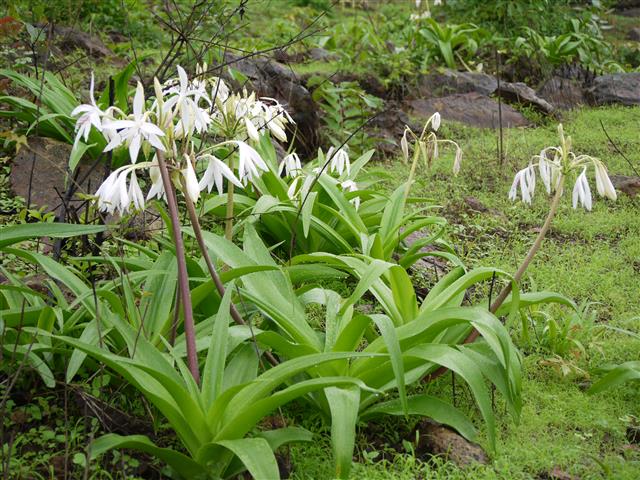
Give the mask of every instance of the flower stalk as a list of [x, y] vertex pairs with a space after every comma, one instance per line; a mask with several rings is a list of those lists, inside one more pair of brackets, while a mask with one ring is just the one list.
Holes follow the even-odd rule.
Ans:
[[[184, 244], [180, 228], [180, 222], [176, 198], [172, 183], [163, 152], [156, 150], [156, 156], [160, 173], [166, 196], [175, 247], [178, 270], [178, 281], [180, 298], [184, 316], [184, 327], [187, 351], [187, 365], [197, 384], [200, 384], [200, 375], [197, 357], [193, 312], [190, 294], [188, 275], [186, 265]], [[184, 197], [190, 200], [188, 194]]]
[[[202, 234], [202, 230], [194, 203], [188, 196], [185, 196], [187, 209], [196, 239], [208, 269], [210, 275], [218, 293], [223, 298], [225, 294], [225, 288], [214, 266], [210, 256]], [[234, 304], [230, 302], [230, 314], [235, 323], [239, 325], [247, 325]], [[279, 364], [278, 360], [268, 350], [265, 355], [270, 364], [274, 366]]]

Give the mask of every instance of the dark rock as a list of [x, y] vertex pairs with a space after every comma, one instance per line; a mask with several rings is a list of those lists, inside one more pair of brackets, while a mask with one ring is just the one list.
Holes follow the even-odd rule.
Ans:
[[546, 100], [559, 109], [568, 110], [587, 103], [582, 85], [578, 81], [557, 76], [553, 76], [545, 82], [539, 90], [538, 95]]
[[377, 116], [371, 121], [366, 129], [367, 133], [381, 141], [377, 146], [377, 152], [385, 156], [392, 156], [399, 154], [399, 141], [403, 134], [406, 125], [410, 126], [414, 131], [418, 129], [416, 125], [412, 125], [408, 116], [400, 107], [389, 103], [382, 113]]
[[619, 191], [624, 193], [634, 198], [640, 191], [640, 177], [636, 176], [612, 175], [611, 174], [610, 178], [614, 187]]
[[433, 73], [421, 76], [418, 80], [418, 96], [421, 98], [431, 98], [445, 95], [467, 93], [473, 92], [485, 95], [490, 95], [496, 91], [497, 87], [497, 80], [492, 76], [487, 74], [475, 72], [459, 72], [450, 70], [446, 70], [442, 73]]
[[548, 472], [545, 472], [539, 475], [538, 474], [538, 479], [543, 480], [580, 480], [580, 477], [575, 476], [568, 473], [563, 470], [559, 467], [555, 467]]
[[331, 52], [323, 48], [313, 48], [309, 50], [308, 54], [311, 59], [315, 61], [319, 61], [326, 62], [334, 61], [339, 59], [339, 55]]
[[619, 73], [600, 76], [596, 77], [593, 82], [593, 86], [589, 90], [589, 95], [593, 103], [597, 105], [615, 104], [632, 105], [640, 105], [640, 72], [633, 72], [629, 73]]
[[[254, 90], [260, 96], [271, 97], [276, 99], [283, 104], [296, 123], [290, 127], [290, 133], [296, 132], [295, 144], [297, 151], [303, 155], [314, 155], [319, 145], [319, 137], [318, 130], [319, 126], [318, 109], [309, 92], [292, 70], [281, 64], [268, 59], [255, 57], [243, 58], [227, 53], [225, 56], [224, 63], [237, 70], [247, 77], [250, 83], [249, 87]], [[227, 78], [236, 89], [243, 86]]]
[[475, 463], [488, 464], [488, 457], [482, 448], [478, 445], [467, 440], [456, 432], [442, 425], [431, 421], [422, 423], [420, 430], [420, 443], [424, 445], [429, 452], [434, 455], [442, 455], [450, 461], [461, 467], [466, 467]]
[[472, 211], [472, 212], [490, 214], [492, 215], [504, 217], [504, 214], [498, 210], [490, 208], [483, 204], [480, 200], [475, 197], [470, 196], [464, 198], [464, 202], [468, 209]]
[[640, 41], [640, 27], [636, 27], [632, 29], [628, 32], [627, 38], [630, 40], [636, 41]]
[[388, 92], [384, 85], [375, 75], [369, 74], [361, 74], [349, 72], [340, 72], [332, 77], [332, 81], [336, 84], [342, 82], [357, 82], [360, 87], [367, 93], [382, 98], [387, 97]]
[[[31, 204], [40, 207], [47, 207], [49, 211], [61, 212], [62, 200], [65, 194], [65, 179], [68, 162], [71, 149], [71, 145], [46, 138], [33, 137], [28, 139], [28, 148], [22, 148], [13, 160], [10, 175], [10, 181], [13, 192], [27, 200], [29, 195], [29, 185], [31, 176]], [[103, 168], [95, 168], [79, 187], [76, 193], [93, 194], [103, 180]], [[78, 166], [80, 179], [91, 167], [82, 163]], [[69, 208], [77, 208], [82, 201], [73, 198], [70, 203]], [[33, 164], [33, 175], [30, 174]]]
[[530, 106], [544, 113], [553, 113], [554, 108], [551, 104], [542, 98], [539, 97], [534, 90], [525, 84], [520, 82], [514, 83], [505, 82], [500, 84], [497, 94], [506, 101], [519, 103]]
[[[444, 121], [457, 121], [472, 126], [484, 128], [498, 128], [500, 121], [498, 102], [478, 93], [467, 93], [447, 96], [441, 98], [414, 100], [408, 103], [415, 116], [427, 118], [436, 112], [440, 113]], [[526, 126], [531, 125], [529, 121], [520, 113], [508, 105], [502, 105], [502, 124], [505, 128]]]
[[90, 56], [98, 58], [105, 57], [110, 57], [115, 54], [103, 43], [101, 39], [71, 27], [57, 26], [54, 27], [54, 32], [58, 37], [60, 45], [63, 49], [68, 49], [79, 48], [88, 52]]

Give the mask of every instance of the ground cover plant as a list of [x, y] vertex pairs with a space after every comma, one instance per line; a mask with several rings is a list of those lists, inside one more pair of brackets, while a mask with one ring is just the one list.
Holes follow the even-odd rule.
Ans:
[[[0, 472], [6, 478], [636, 478], [640, 470], [640, 368], [638, 357], [640, 326], [638, 185], [640, 120], [633, 24], [626, 21], [624, 2], [558, 2], [551, 17], [547, 0], [486, 3], [464, 0], [402, 2], [225, 0], [196, 2], [17, 2], [0, 13], [0, 130], [2, 145], [0, 253]], [[491, 129], [464, 125], [451, 98], [472, 110], [477, 102], [496, 106]], [[582, 107], [565, 111], [555, 96], [567, 81], [580, 91]], [[513, 113], [522, 114], [523, 127], [509, 128]]]

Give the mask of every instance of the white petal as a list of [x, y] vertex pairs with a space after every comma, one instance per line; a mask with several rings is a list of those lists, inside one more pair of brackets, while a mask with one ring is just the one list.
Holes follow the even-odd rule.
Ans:
[[142, 84], [138, 82], [134, 98], [133, 105], [133, 113], [136, 118], [141, 117], [143, 113], [144, 105], [144, 90]]
[[131, 160], [132, 163], [136, 163], [141, 144], [141, 135], [137, 135], [132, 138], [132, 139], [129, 145], [129, 152]]

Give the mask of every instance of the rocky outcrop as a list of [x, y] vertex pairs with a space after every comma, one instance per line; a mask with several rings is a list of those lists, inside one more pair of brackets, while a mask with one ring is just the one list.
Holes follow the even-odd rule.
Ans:
[[500, 84], [500, 85], [496, 92], [502, 98], [506, 101], [518, 103], [532, 107], [544, 113], [548, 114], [554, 112], [554, 107], [546, 100], [538, 96], [534, 90], [525, 84], [520, 82], [514, 83], [505, 82]]
[[[71, 149], [71, 145], [46, 138], [32, 137], [28, 141], [28, 148], [23, 147], [13, 160], [10, 176], [11, 188], [15, 194], [27, 200], [30, 193], [31, 205], [38, 207], [47, 207], [48, 211], [60, 212], [65, 192], [65, 177]], [[81, 163], [78, 167], [78, 178], [83, 178], [88, 172], [88, 177], [78, 186], [77, 193], [86, 194], [93, 194], [102, 181], [103, 168], [101, 165], [89, 172], [90, 166]], [[70, 210], [76, 208], [83, 202], [74, 197], [68, 206]]]
[[530, 121], [509, 105], [502, 104], [502, 114], [500, 115], [498, 102], [486, 96], [476, 93], [465, 93], [438, 98], [414, 100], [408, 103], [414, 115], [420, 117], [427, 118], [438, 111], [444, 120], [451, 121], [457, 121], [472, 126], [484, 128], [498, 128], [502, 117], [502, 126], [506, 128], [526, 126], [530, 125]]
[[570, 79], [557, 76], [553, 76], [544, 83], [538, 91], [538, 96], [552, 104], [556, 109], [567, 110], [586, 104], [587, 100], [584, 93], [583, 85], [575, 79]]
[[629, 73], [619, 73], [599, 76], [594, 79], [593, 84], [587, 91], [592, 103], [596, 105], [621, 104], [630, 106], [635, 105], [640, 105], [640, 72], [633, 72]]
[[419, 77], [417, 93], [420, 98], [430, 98], [453, 94], [460, 94], [473, 92], [488, 96], [494, 93], [497, 88], [497, 81], [495, 77], [487, 74], [475, 72], [460, 72], [449, 70], [443, 72], [431, 73]]

